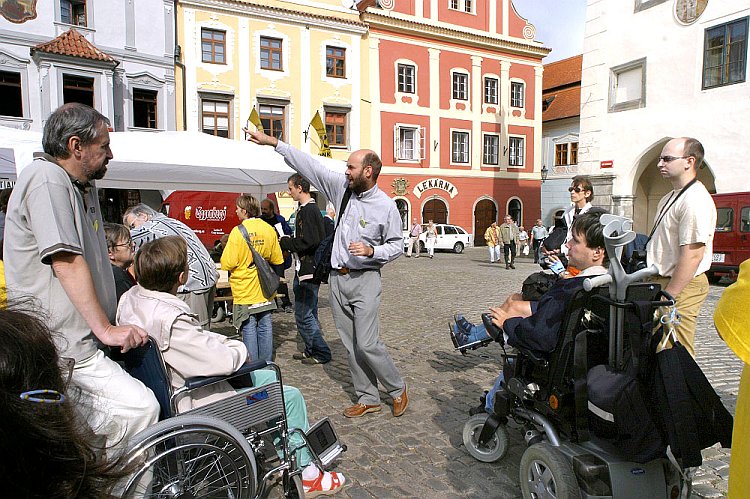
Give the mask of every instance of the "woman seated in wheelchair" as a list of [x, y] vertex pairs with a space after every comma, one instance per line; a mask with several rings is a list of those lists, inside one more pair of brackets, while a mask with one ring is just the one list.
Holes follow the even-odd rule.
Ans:
[[[174, 388], [182, 388], [185, 379], [197, 376], [216, 376], [232, 374], [250, 359], [244, 343], [203, 329], [186, 304], [176, 296], [178, 287], [186, 282], [188, 274], [186, 242], [179, 236], [169, 236], [152, 241], [142, 246], [135, 258], [135, 273], [138, 284], [123, 295], [118, 306], [117, 322], [136, 324], [149, 332], [159, 346]], [[341, 473], [321, 471], [313, 462], [305, 446], [298, 453], [298, 462], [303, 468], [302, 478], [306, 497], [337, 493], [345, 484], [345, 478]], [[178, 401], [178, 411], [182, 412], [211, 403], [235, 394], [234, 390], [226, 381], [192, 391]], [[289, 426], [308, 431], [309, 425], [305, 401], [299, 389], [284, 385], [285, 410]], [[275, 381], [275, 372], [268, 370], [259, 370], [252, 373], [254, 386], [258, 386]], [[290, 439], [290, 448], [301, 446], [301, 437], [295, 434]]]
[[[564, 278], [554, 283], [534, 306], [529, 302], [514, 300], [506, 301], [502, 306], [490, 308], [492, 324], [500, 329], [504, 342], [511, 346], [542, 353], [552, 352], [556, 347], [559, 333], [568, 303], [578, 291], [582, 289], [585, 278], [606, 273], [608, 260], [604, 244], [603, 227], [599, 221], [600, 213], [586, 213], [575, 218], [572, 225], [572, 239], [567, 242], [569, 263], [581, 271], [574, 277]], [[475, 326], [464, 319], [466, 326], [458, 319], [456, 324], [463, 335], [474, 341], [479, 341], [490, 336], [484, 326]], [[491, 413], [495, 394], [501, 387], [505, 376], [501, 373], [486, 398], [485, 410]]]
[[0, 310], [0, 419], [2, 426], [0, 433], [0, 454], [4, 462], [0, 469], [4, 497], [46, 497], [50, 498], [113, 497], [112, 490], [118, 481], [129, 474], [129, 470], [123, 469], [118, 461], [107, 457], [105, 449], [96, 447], [94, 433], [85, 423], [80, 415], [81, 403], [74, 388], [67, 385], [73, 362], [62, 362], [58, 355], [52, 334], [40, 319], [38, 311], [17, 309], [12, 305], [10, 310]]
[[[490, 308], [491, 321], [498, 327], [504, 329], [506, 336], [505, 340], [512, 346], [518, 345], [531, 350], [550, 353], [556, 344], [559, 329], [567, 303], [577, 291], [581, 289], [585, 278], [606, 273], [607, 255], [604, 246], [603, 227], [599, 221], [601, 212], [598, 211], [577, 216], [572, 223], [572, 239], [565, 243], [568, 248], [568, 265], [578, 270], [574, 276], [564, 270], [560, 275], [561, 279], [555, 282], [538, 301], [523, 300], [522, 296], [517, 293], [510, 295], [502, 305]], [[454, 345], [462, 351], [475, 345], [491, 342], [492, 338], [483, 324], [473, 324], [461, 314], [457, 314], [451, 328], [451, 334]], [[556, 260], [555, 255], [549, 255], [550, 260]]]

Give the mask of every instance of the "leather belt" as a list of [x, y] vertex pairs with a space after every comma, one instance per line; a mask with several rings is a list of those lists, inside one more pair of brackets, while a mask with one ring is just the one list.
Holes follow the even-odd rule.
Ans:
[[377, 270], [375, 269], [352, 269], [345, 267], [341, 267], [343, 268], [331, 269], [342, 275], [348, 275], [349, 273], [356, 272], [364, 272], [373, 270]]

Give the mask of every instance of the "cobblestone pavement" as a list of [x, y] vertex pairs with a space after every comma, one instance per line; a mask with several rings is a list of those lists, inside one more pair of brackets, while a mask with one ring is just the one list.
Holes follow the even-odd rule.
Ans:
[[[500, 463], [480, 463], [468, 455], [462, 444], [462, 428], [468, 417], [468, 408], [477, 405], [482, 390], [489, 389], [501, 367], [499, 346], [495, 344], [470, 352], [465, 357], [454, 351], [448, 333], [448, 323], [459, 310], [476, 322], [489, 305], [500, 303], [509, 293], [518, 291], [524, 278], [539, 268], [528, 259], [519, 259], [516, 270], [505, 270], [504, 265], [489, 264], [486, 248], [469, 248], [464, 254], [436, 253], [434, 259], [402, 257], [384, 267], [381, 313], [381, 337], [409, 386], [410, 405], [404, 416], [395, 419], [386, 404], [380, 412], [355, 419], [343, 418], [342, 410], [356, 401], [350, 381], [345, 350], [335, 330], [330, 311], [327, 286], [321, 285], [319, 315], [325, 337], [332, 349], [333, 359], [328, 365], [306, 366], [291, 358], [302, 347], [297, 338], [293, 314], [274, 313], [275, 361], [281, 365], [285, 383], [300, 387], [306, 399], [311, 423], [328, 415], [335, 424], [340, 437], [349, 447], [335, 469], [344, 473], [351, 485], [336, 496], [354, 498], [454, 498], [514, 498], [521, 497], [518, 482], [519, 462], [525, 447], [520, 431], [510, 431], [511, 449]], [[723, 286], [711, 286], [711, 292], [698, 321], [697, 344], [698, 361], [732, 413], [736, 402], [741, 364], [716, 334], [712, 319], [713, 310]], [[704, 466], [696, 473], [694, 497], [721, 497], [726, 494], [729, 457], [729, 450], [713, 448], [704, 451]], [[383, 395], [383, 403], [390, 404], [389, 396]]]

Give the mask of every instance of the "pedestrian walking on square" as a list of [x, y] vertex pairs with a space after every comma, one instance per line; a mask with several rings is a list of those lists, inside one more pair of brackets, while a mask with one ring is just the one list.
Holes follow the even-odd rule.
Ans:
[[115, 326], [116, 288], [107, 248], [98, 194], [95, 181], [103, 178], [112, 155], [108, 130], [109, 120], [91, 107], [77, 103], [68, 103], [55, 110], [46, 121], [42, 139], [44, 153], [21, 172], [9, 201], [6, 220], [4, 254], [8, 296], [11, 301], [33, 298], [44, 307], [45, 324], [53, 331], [60, 356], [75, 359], [71, 380], [79, 392], [81, 414], [96, 435], [107, 441], [102, 447], [114, 451], [137, 433], [158, 422], [159, 406], [153, 393], [104, 354], [99, 345], [117, 347], [123, 352], [147, 343], [148, 332], [136, 326], [124, 324]]
[[539, 249], [542, 243], [547, 236], [548, 238], [548, 232], [541, 219], [537, 219], [535, 226], [531, 229], [531, 242], [534, 259], [534, 263], [539, 263]]
[[647, 264], [656, 266], [660, 274], [653, 281], [657, 282], [676, 299], [675, 305], [682, 319], [675, 328], [678, 339], [694, 357], [694, 339], [697, 316], [709, 290], [708, 282], [705, 272], [710, 269], [712, 259], [713, 239], [717, 215], [713, 199], [703, 184], [697, 180], [697, 171], [703, 162], [704, 148], [698, 140], [691, 138], [677, 138], [669, 141], [663, 148], [657, 164], [661, 176], [670, 182], [673, 190], [663, 196], [657, 207], [654, 223], [647, 245]]
[[506, 269], [515, 269], [515, 260], [518, 243], [519, 231], [518, 226], [515, 224], [510, 215], [506, 215], [504, 218], [504, 223], [499, 226], [500, 239], [503, 245], [505, 265], [506, 263]]
[[412, 228], [410, 232], [410, 240], [409, 245], [407, 251], [407, 257], [411, 257], [413, 249], [416, 248], [416, 253], [415, 257], [418, 258], [420, 255], [420, 244], [419, 237], [422, 232], [422, 228], [420, 223], [418, 223], [418, 219], [414, 217]]
[[426, 229], [425, 228], [426, 236], [425, 245], [428, 252], [429, 258], [433, 259], [435, 246], [437, 241], [437, 229], [433, 222], [433, 220], [429, 220]]
[[345, 174], [332, 171], [315, 157], [300, 151], [264, 133], [245, 130], [254, 143], [273, 146], [286, 162], [319, 189], [337, 206], [341, 206], [345, 194], [352, 193], [346, 207], [338, 214], [340, 221], [335, 233], [331, 259], [332, 272], [329, 278], [330, 299], [334, 321], [348, 354], [350, 372], [357, 399], [356, 404], [344, 410], [344, 416], [352, 418], [382, 410], [377, 384], [378, 380], [393, 400], [393, 416], [398, 417], [404, 414], [409, 403], [407, 386], [379, 336], [379, 311], [382, 288], [379, 268], [403, 254], [403, 240], [400, 215], [394, 201], [378, 188], [376, 183], [382, 164], [377, 154], [370, 150], [356, 150], [349, 157]]
[[491, 225], [486, 229], [484, 236], [486, 242], [488, 247], [490, 258], [490, 264], [500, 260], [500, 238], [497, 223], [493, 221]]
[[296, 173], [288, 178], [288, 190], [293, 200], [300, 204], [295, 217], [295, 228], [292, 236], [282, 237], [280, 241], [281, 248], [294, 254], [295, 270], [293, 289], [295, 297], [294, 311], [297, 329], [305, 344], [304, 352], [292, 355], [297, 360], [301, 360], [303, 364], [325, 364], [331, 360], [331, 350], [322, 335], [318, 315], [318, 295], [320, 283], [314, 280], [315, 265], [314, 260], [315, 253], [325, 236], [325, 227], [323, 218], [317, 205], [310, 193], [310, 182], [300, 174]]
[[524, 227], [520, 225], [518, 238], [519, 244], [518, 253], [521, 253], [525, 255], [529, 255], [529, 236]]

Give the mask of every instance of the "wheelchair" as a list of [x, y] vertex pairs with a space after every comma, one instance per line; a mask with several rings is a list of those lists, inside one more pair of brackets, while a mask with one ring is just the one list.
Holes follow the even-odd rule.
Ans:
[[[345, 450], [329, 420], [325, 418], [314, 425], [307, 432], [287, 426], [281, 370], [275, 363], [263, 361], [248, 363], [230, 376], [198, 377], [187, 379], [183, 387], [173, 391], [163, 358], [155, 341], [150, 337], [148, 344], [122, 355], [125, 369], [153, 391], [160, 405], [160, 422], [137, 434], [128, 442], [124, 465], [134, 471], [124, 485], [122, 498], [198, 498], [255, 499], [267, 496], [271, 484], [280, 478], [285, 498], [305, 498], [300, 469], [297, 469], [296, 452], [306, 446], [316, 465], [322, 470]], [[177, 402], [193, 390], [228, 380], [238, 393], [218, 401], [177, 415]], [[275, 372], [275, 381], [261, 386], [251, 386], [250, 374], [255, 370], [270, 368]], [[289, 450], [289, 438], [294, 434], [299, 435], [304, 444]]]
[[[591, 366], [605, 364], [621, 368], [629, 357], [630, 339], [625, 329], [624, 310], [635, 301], [649, 301], [654, 310], [670, 303], [662, 300], [659, 285], [637, 282], [657, 272], [653, 267], [626, 274], [620, 263], [622, 249], [635, 237], [630, 220], [612, 215], [602, 215], [606, 248], [610, 263], [609, 274], [584, 280], [584, 288], [575, 295], [567, 307], [555, 350], [548, 355], [516, 347], [516, 353], [505, 356], [504, 387], [494, 395], [493, 415], [476, 409], [463, 428], [463, 443], [471, 456], [482, 462], [495, 462], [505, 457], [509, 448], [508, 420], [513, 420], [520, 426], [526, 446], [520, 462], [519, 481], [524, 498], [666, 498], [689, 497], [691, 486], [690, 477], [675, 460], [665, 456], [643, 463], [629, 461], [617, 447], [589, 432], [587, 412], [590, 406], [585, 396], [581, 399], [580, 383], [586, 384], [586, 374]], [[483, 316], [488, 333], [504, 347], [502, 332]], [[482, 410], [486, 400], [482, 397]]]

